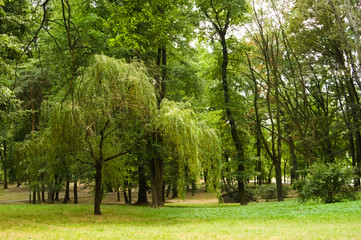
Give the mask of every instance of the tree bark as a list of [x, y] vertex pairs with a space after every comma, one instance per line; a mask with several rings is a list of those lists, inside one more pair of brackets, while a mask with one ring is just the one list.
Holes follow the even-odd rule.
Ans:
[[128, 200], [129, 202], [127, 203], [132, 203], [132, 191], [130, 187], [128, 189]]
[[3, 142], [4, 151], [3, 149], [3, 154], [1, 156], [3, 162], [2, 164], [4, 175], [4, 189], [8, 189], [8, 175], [6, 174], [8, 174], [7, 170], [8, 171], [6, 166], [4, 165], [6, 165], [5, 160], [6, 162], [7, 150], [7, 145], [5, 139]]
[[120, 202], [120, 193], [119, 188], [116, 188], [117, 196], [117, 201]]
[[42, 198], [41, 197], [42, 201], [42, 202], [46, 202], [45, 195], [45, 186], [42, 184], [41, 190]]
[[150, 168], [151, 172], [151, 183], [152, 203], [152, 207], [154, 208], [163, 207], [164, 205], [163, 196], [163, 160], [161, 157], [157, 157], [152, 159]]
[[7, 170], [8, 169], [4, 168], [4, 189], [8, 189], [8, 183]]
[[54, 204], [54, 192], [53, 185], [51, 182], [48, 186], [49, 190], [48, 188], [48, 204]]
[[138, 198], [137, 204], [143, 204], [148, 203], [147, 196], [147, 190], [148, 186], [147, 185], [145, 171], [144, 167], [139, 164], [138, 167], [138, 181], [139, 185]]
[[123, 190], [123, 192], [124, 200], [126, 204], [129, 203], [129, 202], [126, 190]]
[[33, 199], [32, 203], [35, 204], [36, 204], [36, 191], [33, 191]]
[[68, 201], [70, 201], [70, 182], [68, 179], [66, 182], [65, 196], [64, 197], [63, 204], [67, 204]]
[[41, 204], [42, 201], [41, 196], [41, 192], [39, 187], [38, 186], [37, 195], [37, 204]]
[[77, 182], [75, 179], [74, 184], [73, 190], [74, 196], [74, 204], [78, 204], [78, 193], [77, 186]]
[[[241, 175], [245, 170], [244, 163], [245, 157], [242, 143], [239, 136], [237, 131], [237, 127], [235, 121], [230, 105], [230, 98], [228, 82], [227, 77], [228, 55], [228, 50], [225, 36], [227, 31], [223, 31], [219, 32], [220, 40], [222, 47], [222, 53], [223, 59], [221, 68], [222, 76], [222, 80], [223, 90], [224, 96], [225, 108], [231, 131], [232, 138], [236, 148], [238, 160], [238, 171]], [[243, 177], [238, 177], [238, 188], [240, 196], [240, 201], [241, 205], [246, 205], [247, 203], [245, 191], [245, 185]]]
[[298, 175], [297, 170], [298, 168], [297, 163], [297, 159], [294, 148], [294, 143], [291, 135], [290, 137], [289, 135], [288, 140], [289, 150], [292, 161], [291, 174], [291, 184], [294, 184], [298, 179]]
[[95, 162], [97, 163], [96, 164], [95, 185], [95, 191], [94, 210], [94, 214], [97, 215], [101, 215], [100, 204], [101, 206], [102, 194], [101, 182], [102, 180], [102, 162], [103, 161], [99, 160]]

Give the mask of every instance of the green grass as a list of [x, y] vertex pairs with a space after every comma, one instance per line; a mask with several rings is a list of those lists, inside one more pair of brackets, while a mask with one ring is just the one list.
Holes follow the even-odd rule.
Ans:
[[293, 200], [280, 203], [276, 202], [253, 204], [245, 206], [223, 204], [201, 205], [183, 205], [173, 204], [161, 209], [154, 209], [147, 207], [116, 205], [102, 205], [103, 216], [93, 216], [93, 205], [32, 205], [28, 204], [6, 205], [0, 205], [0, 239], [121, 239], [255, 239], [361, 239], [361, 201], [330, 204], [310, 204], [302, 205]]

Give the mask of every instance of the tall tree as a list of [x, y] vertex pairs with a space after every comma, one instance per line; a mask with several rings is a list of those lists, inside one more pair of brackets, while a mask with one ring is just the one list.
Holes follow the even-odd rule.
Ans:
[[204, 15], [206, 20], [211, 23], [212, 29], [216, 34], [221, 44], [222, 50], [222, 59], [220, 67], [221, 71], [221, 79], [223, 88], [224, 100], [224, 108], [226, 112], [230, 128], [233, 141], [237, 152], [238, 170], [240, 173], [238, 180], [238, 186], [240, 194], [241, 204], [247, 204], [245, 192], [245, 180], [241, 176], [245, 169], [245, 156], [244, 147], [237, 130], [237, 126], [232, 108], [231, 95], [232, 94], [229, 88], [228, 69], [228, 54], [227, 35], [229, 28], [242, 22], [244, 15], [247, 10], [247, 3], [244, 1], [234, 0], [236, 1], [221, 1], [205, 0], [196, 2], [201, 11]]

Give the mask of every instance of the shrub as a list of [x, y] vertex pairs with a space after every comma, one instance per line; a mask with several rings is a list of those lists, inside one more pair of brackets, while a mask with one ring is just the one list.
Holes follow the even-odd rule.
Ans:
[[[246, 194], [246, 198], [247, 202], [253, 201], [257, 201], [258, 197], [259, 197], [258, 192], [254, 186], [250, 186], [246, 185], [245, 188]], [[239, 191], [231, 191], [226, 194], [226, 195], [231, 198], [235, 200], [233, 201], [240, 203], [240, 196]]]
[[[267, 200], [277, 198], [277, 186], [274, 184], [264, 184], [260, 186], [258, 190], [259, 192], [260, 197]], [[283, 197], [285, 197], [288, 193], [290, 190], [289, 186], [285, 185], [282, 186]]]
[[309, 173], [304, 180], [301, 180], [298, 185], [300, 186], [299, 199], [304, 202], [311, 200], [320, 200], [324, 203], [330, 203], [337, 202], [345, 200], [351, 200], [356, 198], [356, 193], [351, 185], [353, 177], [353, 170], [350, 168], [344, 168], [338, 164], [315, 164], [311, 166]]

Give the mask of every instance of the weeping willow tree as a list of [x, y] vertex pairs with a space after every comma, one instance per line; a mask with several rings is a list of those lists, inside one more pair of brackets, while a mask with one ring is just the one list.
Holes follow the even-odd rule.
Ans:
[[55, 140], [62, 142], [68, 141], [67, 151], [73, 155], [79, 162], [93, 166], [95, 170], [95, 187], [94, 214], [101, 215], [100, 207], [102, 196], [102, 180], [104, 164], [129, 153], [144, 139], [152, 132], [152, 126], [149, 120], [156, 110], [156, 101], [154, 88], [146, 73], [144, 66], [139, 63], [129, 63], [102, 55], [96, 55], [91, 66], [85, 70], [83, 75], [77, 80], [72, 101], [63, 103], [61, 107], [53, 108], [49, 124]]
[[221, 142], [215, 129], [211, 128], [206, 122], [201, 120], [194, 111], [188, 108], [184, 107], [181, 103], [177, 103], [164, 99], [161, 104], [156, 122], [157, 126], [160, 130], [166, 150], [165, 153], [171, 154], [174, 161], [178, 161], [176, 165], [179, 167], [179, 176], [177, 185], [180, 193], [184, 192], [185, 180], [185, 168], [189, 169], [189, 173], [192, 180], [196, 180], [202, 170], [208, 173], [208, 190], [214, 190], [219, 185], [220, 176]]

